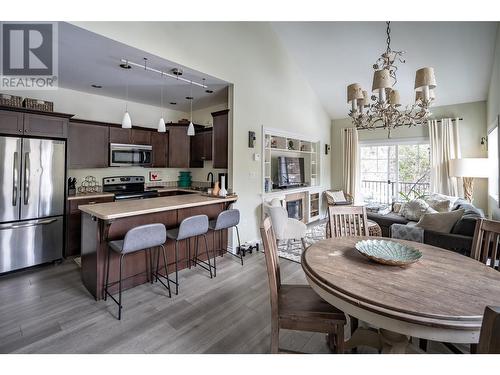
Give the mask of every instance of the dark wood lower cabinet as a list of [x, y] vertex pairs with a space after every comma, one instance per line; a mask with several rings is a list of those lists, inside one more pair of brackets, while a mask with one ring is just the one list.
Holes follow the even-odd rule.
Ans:
[[113, 202], [114, 197], [110, 196], [111, 197], [86, 198], [66, 200], [66, 238], [65, 257], [74, 256], [80, 256], [81, 244], [81, 211], [77, 208], [81, 205], [102, 203], [109, 202]]
[[[215, 219], [219, 213], [226, 208], [223, 202], [201, 206], [134, 216], [116, 219], [109, 223], [100, 219], [95, 221], [87, 214], [83, 214], [83, 229], [86, 236], [85, 241], [82, 245], [82, 281], [91, 294], [98, 300], [102, 298], [102, 291], [105, 274], [106, 257], [108, 252], [107, 241], [123, 239], [127, 231], [136, 226], [153, 223], [163, 223], [168, 229], [177, 227], [183, 219], [194, 215], [205, 214], [211, 219]], [[124, 262], [123, 287], [125, 289], [147, 282], [147, 275], [145, 271], [149, 268], [145, 253], [141, 251], [126, 255], [126, 261]], [[179, 269], [187, 268], [189, 254], [194, 255], [195, 247], [195, 242], [192, 238], [191, 241], [185, 240], [179, 242], [179, 256], [178, 263]], [[168, 270], [170, 277], [174, 277], [175, 263], [175, 242], [168, 239], [166, 243]], [[111, 253], [109, 280], [118, 280], [119, 270], [119, 254]], [[210, 257], [213, 249], [220, 246], [218, 233], [216, 238], [213, 232], [207, 234]], [[205, 259], [204, 240], [200, 239], [200, 258]], [[222, 246], [227, 248], [227, 231], [222, 232]], [[118, 285], [108, 288], [112, 294], [117, 291]], [[164, 267], [163, 259], [160, 258], [160, 267]], [[196, 268], [191, 272], [202, 272], [201, 269]], [[182, 294], [182, 282], [179, 289]]]

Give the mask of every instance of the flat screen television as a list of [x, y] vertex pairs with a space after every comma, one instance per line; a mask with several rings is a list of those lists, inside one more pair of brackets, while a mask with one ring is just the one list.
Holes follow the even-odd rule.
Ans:
[[304, 185], [305, 181], [304, 176], [304, 158], [294, 157], [281, 157], [281, 156], [277, 158], [278, 164], [278, 188], [285, 188], [295, 186], [299, 186]]

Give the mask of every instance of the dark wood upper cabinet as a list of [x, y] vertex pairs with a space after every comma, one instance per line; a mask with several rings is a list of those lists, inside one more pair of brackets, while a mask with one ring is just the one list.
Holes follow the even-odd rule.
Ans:
[[212, 160], [212, 130], [208, 131], [204, 131], [196, 133], [195, 136], [191, 137], [190, 152], [190, 167], [195, 168], [203, 168], [205, 160]]
[[68, 152], [68, 168], [103, 168], [108, 166], [109, 152], [109, 128], [106, 126], [84, 123], [70, 121], [69, 125], [67, 146]]
[[187, 134], [187, 125], [173, 125], [168, 127], [169, 131], [168, 148], [168, 167], [177, 168], [189, 168], [190, 150], [190, 138]]
[[169, 134], [167, 133], [151, 132], [151, 143], [153, 151], [153, 156], [152, 167], [158, 168], [162, 168], [167, 167], [168, 153], [168, 144]]
[[147, 130], [139, 129], [124, 129], [120, 127], [110, 126], [109, 129], [109, 143], [129, 144], [146, 145], [151, 145], [151, 131]]
[[23, 113], [16, 112], [12, 111], [8, 111], [0, 110], [0, 133], [7, 134], [19, 135], [23, 134]]
[[124, 129], [120, 127], [111, 126], [110, 128], [109, 126], [109, 142], [111, 143], [128, 144], [130, 143], [131, 133], [131, 129]]
[[24, 131], [25, 135], [33, 136], [37, 136], [61, 138], [67, 138], [68, 118], [57, 117], [45, 115], [29, 113], [24, 113]]
[[151, 137], [152, 131], [146, 130], [136, 129], [132, 129], [130, 142], [133, 144], [142, 145], [151, 145]]
[[213, 163], [213, 168], [228, 169], [228, 114], [229, 110], [225, 110], [212, 113], [213, 119], [213, 153], [212, 157]]

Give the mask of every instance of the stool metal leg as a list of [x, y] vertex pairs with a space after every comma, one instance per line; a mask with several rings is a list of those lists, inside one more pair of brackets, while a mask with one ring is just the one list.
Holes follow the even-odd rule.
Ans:
[[176, 295], [178, 295], [178, 285], [179, 287], [178, 280], [178, 241], [175, 241], [175, 271], [176, 283], [175, 281], [176, 287]]
[[121, 320], [122, 302], [122, 281], [123, 263], [124, 255], [123, 253], [120, 257], [119, 277], [119, 296], [118, 305], [119, 309], [118, 316], [118, 320]]
[[109, 276], [110, 260], [110, 256], [111, 250], [108, 246], [107, 262], [106, 269], [106, 273], [104, 289], [104, 301], [108, 300], [107, 299], [108, 290]]
[[207, 239], [206, 234], [203, 234], [204, 239], [205, 243], [205, 251], [206, 249], [207, 260], [209, 268], [210, 274], [210, 278], [212, 278], [212, 267], [210, 263], [210, 259], [208, 247], [208, 243]]
[[[167, 281], [167, 287], [169, 294], [169, 298], [171, 298], [170, 280], [168, 274], [168, 265], [167, 260], [165, 247], [163, 245], [159, 246], [161, 247], [163, 254], [164, 263], [165, 267], [165, 273]], [[158, 252], [159, 254], [159, 250], [158, 248]]]
[[159, 269], [159, 265], [160, 253], [158, 249], [156, 260], [156, 268], [155, 281], [157, 282], [159, 280], [158, 275]]
[[241, 246], [240, 239], [239, 230], [237, 226], [235, 226], [236, 231], [237, 235], [238, 243], [238, 250], [240, 257], [242, 267], [243, 265], [243, 252], [241, 250]]

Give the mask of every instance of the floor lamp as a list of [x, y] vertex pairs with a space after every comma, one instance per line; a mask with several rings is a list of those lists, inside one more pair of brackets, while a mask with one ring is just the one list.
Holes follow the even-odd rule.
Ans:
[[473, 196], [474, 178], [488, 178], [492, 171], [489, 171], [489, 160], [486, 158], [462, 158], [460, 159], [451, 159], [449, 162], [449, 173], [450, 177], [461, 177], [463, 181], [464, 198], [470, 202], [472, 202]]

